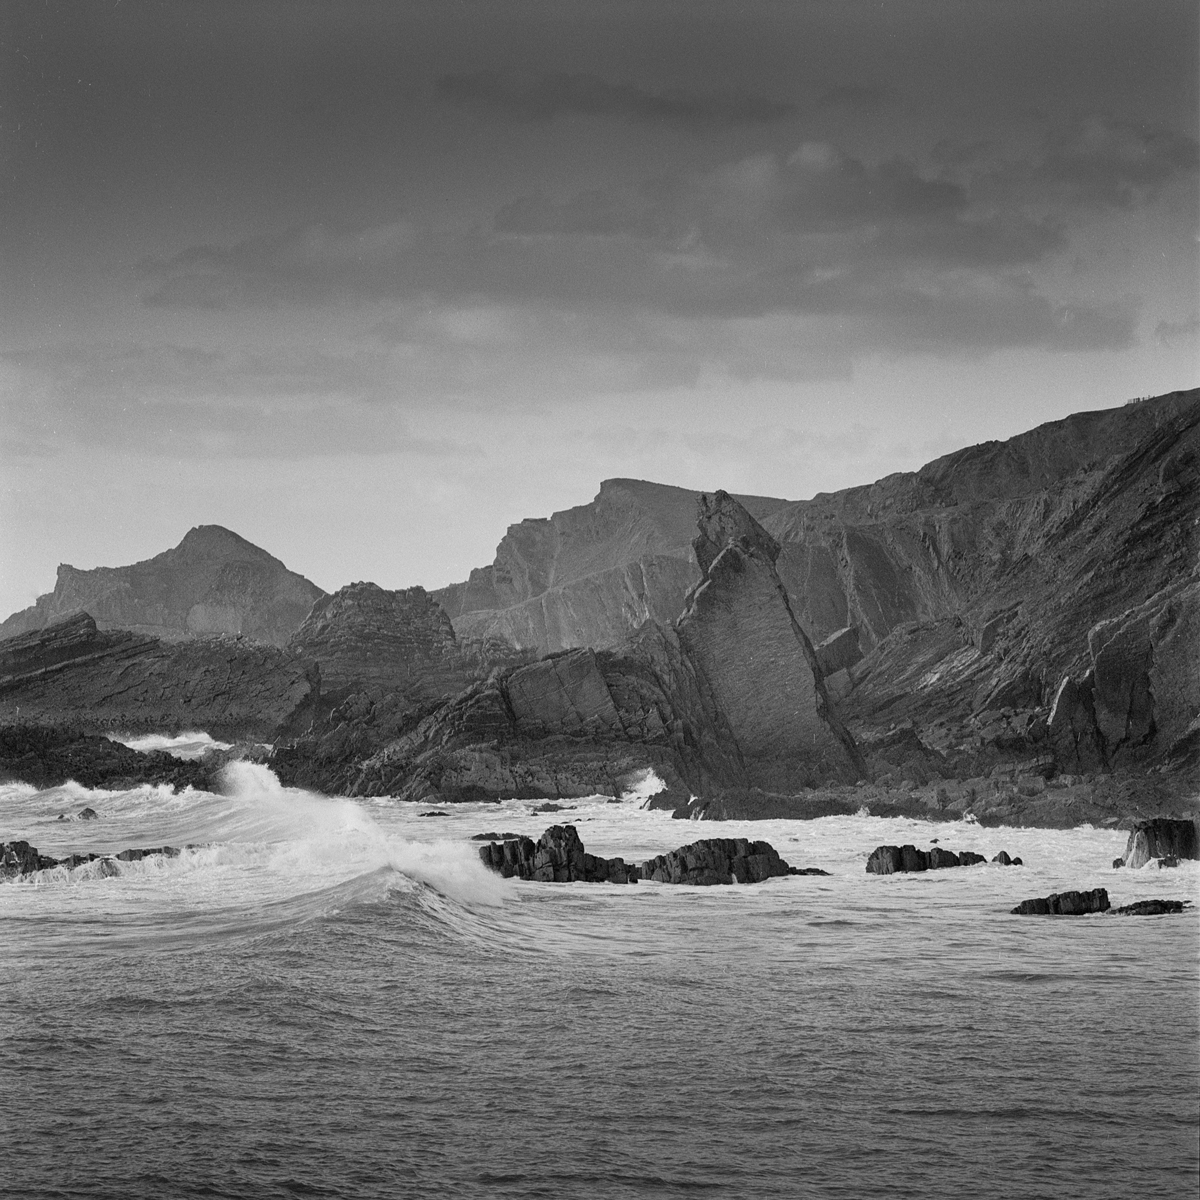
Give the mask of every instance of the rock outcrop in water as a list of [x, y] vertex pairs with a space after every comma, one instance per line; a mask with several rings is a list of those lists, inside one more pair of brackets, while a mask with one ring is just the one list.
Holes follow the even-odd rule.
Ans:
[[[985, 857], [971, 851], [953, 852], [936, 846], [927, 851], [923, 851], [910, 844], [902, 846], [886, 845], [879, 846], [869, 855], [866, 865], [866, 872], [880, 875], [897, 873], [916, 872], [979, 864], [987, 861]], [[1009, 859], [1005, 852], [1001, 852], [1004, 858], [1004, 865], [1021, 865], [1021, 859]], [[998, 855], [996, 861], [1001, 861]]]
[[90, 616], [84, 612], [42, 629], [0, 641], [0, 725], [68, 726], [81, 733], [135, 733], [205, 729], [216, 738], [270, 740], [308, 725], [319, 691], [319, 676], [313, 665], [271, 645], [235, 638], [202, 638], [172, 643], [123, 630], [100, 631]]
[[178, 546], [147, 560], [123, 567], [82, 570], [65, 564], [60, 566], [54, 592], [39, 597], [34, 606], [12, 615], [0, 625], [0, 639], [36, 631], [76, 614], [88, 612], [101, 630], [122, 629], [171, 640], [214, 634], [238, 635], [280, 646], [286, 645], [317, 599], [324, 595], [321, 589], [260, 548], [219, 525], [203, 525], [189, 531]]
[[717, 838], [701, 840], [643, 862], [638, 869], [641, 878], [658, 882], [702, 886], [756, 883], [772, 878], [806, 874], [824, 875], [828, 873], [814, 868], [801, 869], [789, 866], [768, 842]]
[[1148, 899], [1115, 908], [1114, 912], [1119, 915], [1147, 916], [1182, 913], [1187, 908], [1191, 906], [1191, 902], [1165, 899]]
[[1034, 898], [1023, 901], [1011, 910], [1012, 915], [1080, 915], [1109, 911], [1110, 903], [1107, 891], [1103, 888], [1097, 888], [1089, 891], [1072, 891], [1052, 894], [1044, 898]]
[[0, 842], [0, 880], [11, 880], [39, 871], [62, 867], [70, 870], [93, 863], [100, 863], [101, 875], [114, 875], [120, 872], [115, 862], [137, 862], [149, 857], [158, 856], [170, 858], [179, 856], [180, 849], [169, 846], [150, 848], [130, 848], [113, 855], [102, 855], [93, 853], [68, 855], [61, 859], [42, 854], [28, 842], [18, 840], [6, 843]]
[[586, 882], [628, 884], [637, 882], [637, 872], [620, 858], [606, 859], [586, 853], [575, 826], [567, 825], [548, 828], [535, 843], [532, 838], [516, 836], [480, 847], [480, 857], [484, 864], [504, 876], [541, 882]]
[[575, 826], [552, 826], [537, 840], [512, 834], [479, 848], [482, 863], [504, 876], [543, 882], [581, 882], [636, 883], [639, 878], [664, 883], [704, 886], [762, 882], [770, 878], [804, 874], [828, 874], [815, 868], [801, 869], [788, 866], [769, 843], [744, 839], [704, 839], [646, 861], [639, 866], [627, 865], [622, 858], [604, 859], [587, 854]]
[[[1123, 865], [1135, 869], [1154, 859], [1200, 859], [1200, 821], [1189, 819], [1154, 818], [1135, 822], [1132, 826], [1123, 860]], [[1122, 859], [1117, 860], [1113, 866], [1122, 865]]]

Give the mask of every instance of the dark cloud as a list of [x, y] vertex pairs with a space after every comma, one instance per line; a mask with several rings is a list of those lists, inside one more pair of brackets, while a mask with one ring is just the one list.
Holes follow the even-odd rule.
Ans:
[[[541, 326], [520, 325], [508, 343], [475, 342], [450, 354], [432, 326], [416, 334], [414, 364], [431, 364], [423, 385], [440, 391], [435, 369], [468, 390], [493, 367], [506, 378], [516, 356], [538, 354], [556, 370], [573, 355], [612, 354], [595, 378], [612, 374], [616, 390], [686, 377], [676, 345], [695, 353], [696, 338], [672, 325], [671, 345], [643, 344], [644, 373], [627, 369], [636, 352], [614, 333], [631, 314], [697, 323], [755, 320], [773, 316], [838, 325], [821, 333], [818, 357], [824, 362], [870, 351], [973, 353], [1008, 347], [1072, 350], [1127, 347], [1135, 342], [1136, 303], [1093, 303], [1052, 296], [1031, 283], [1027, 272], [1068, 247], [1073, 226], [1090, 212], [1100, 185], [1116, 198], [1136, 176], [1141, 200], [1188, 170], [1187, 141], [1144, 132], [1138, 137], [1099, 120], [1076, 128], [1076, 137], [1048, 137], [1035, 164], [1005, 186], [1035, 190], [1035, 173], [1089, 193], [1082, 200], [1065, 195], [1057, 183], [1043, 183], [1041, 205], [999, 201], [1000, 164], [982, 172], [927, 169], [898, 154], [873, 164], [826, 142], [806, 142], [789, 155], [762, 152], [701, 172], [666, 174], [640, 183], [587, 189], [558, 198], [532, 193], [499, 209], [491, 229], [436, 230], [399, 220], [370, 227], [304, 226], [222, 247], [200, 246], [142, 264], [147, 304], [171, 308], [282, 307], [336, 302], [390, 303], [448, 313], [466, 309], [527, 313], [561, 309], [590, 332], [553, 343]], [[725, 352], [725, 368], [747, 361], [732, 342], [705, 326], [705, 344]], [[758, 344], [764, 376], [801, 368]]]
[[777, 122], [796, 115], [796, 106], [741, 91], [719, 93], [697, 92], [679, 88], [651, 91], [629, 85], [610, 83], [595, 75], [554, 72], [526, 76], [490, 71], [446, 75], [437, 80], [437, 90], [440, 96], [461, 103], [468, 103], [521, 120], [548, 120], [563, 114], [623, 117], [634, 120], [740, 124]]

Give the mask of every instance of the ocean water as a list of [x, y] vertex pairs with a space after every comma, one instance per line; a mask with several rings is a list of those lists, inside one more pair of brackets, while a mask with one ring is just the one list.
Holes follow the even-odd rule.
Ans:
[[[52, 870], [0, 890], [0, 1195], [27, 1197], [683, 1196], [1173, 1198], [1197, 1195], [1200, 1077], [1200, 917], [1016, 918], [1007, 911], [1024, 897], [1106, 885], [1115, 905], [1147, 897], [1197, 898], [1199, 867], [1112, 871], [1126, 836], [1113, 830], [1022, 830], [856, 816], [801, 822], [692, 824], [598, 797], [541, 815], [530, 802], [452, 807], [432, 818], [416, 805], [325, 798], [281, 787], [266, 768], [235, 763], [221, 793], [0, 787], [0, 839], [25, 838], [48, 854], [194, 843], [180, 857], [120, 865], [120, 875]], [[592, 852], [638, 860], [706, 835], [769, 839], [793, 865], [822, 867], [832, 874], [721, 888], [521, 884], [485, 872], [469, 835], [489, 831], [531, 833], [570, 820]], [[930, 844], [1023, 856], [1026, 867], [981, 866], [912, 876], [868, 877], [865, 857], [880, 842]], [[88, 805], [98, 821], [58, 821]]]

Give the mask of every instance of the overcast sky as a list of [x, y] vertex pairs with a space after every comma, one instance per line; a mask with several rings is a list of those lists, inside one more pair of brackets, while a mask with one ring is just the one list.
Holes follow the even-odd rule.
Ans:
[[944, 0], [761, 2], [418, 0], [381, 3], [292, 0], [66, 3], [0, 2], [0, 616], [52, 588], [56, 564], [119, 565], [161, 552], [198, 523], [226, 524], [330, 590], [354, 579], [438, 587], [489, 561], [508, 523], [588, 501], [607, 476], [799, 498], [914, 468], [939, 454], [1066, 415], [1198, 384], [1198, 6], [1188, 1]]

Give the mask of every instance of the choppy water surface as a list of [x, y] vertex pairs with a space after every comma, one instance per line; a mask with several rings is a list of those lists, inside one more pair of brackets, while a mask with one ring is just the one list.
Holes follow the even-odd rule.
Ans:
[[[599, 798], [554, 815], [535, 815], [529, 802], [449, 808], [447, 817], [421, 817], [419, 806], [327, 799], [281, 788], [264, 768], [236, 764], [224, 795], [145, 788], [123, 793], [0, 787], [0, 838], [24, 837], [49, 854], [195, 842], [180, 858], [122, 865], [119, 878], [56, 870], [0, 889], [0, 1195], [19, 1196], [677, 1196], [1182, 1197], [1196, 1194], [1200, 1037], [1198, 917], [1015, 918], [1007, 912], [1020, 898], [1106, 885], [1115, 905], [1153, 896], [1194, 898], [1198, 869], [1112, 871], [1122, 832], [1014, 830], [861, 817], [698, 826]], [[520, 884], [486, 873], [468, 836], [491, 830], [534, 834], [569, 819], [592, 852], [638, 860], [705, 835], [767, 838], [791, 862], [833, 872], [731, 888]], [[882, 878], [864, 874], [866, 855], [879, 843], [931, 840], [953, 849], [1021, 854], [1026, 868], [979, 867]], [[96, 822], [58, 822], [87, 804], [100, 814]]]

